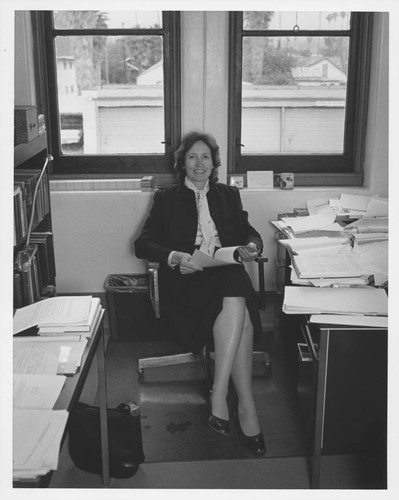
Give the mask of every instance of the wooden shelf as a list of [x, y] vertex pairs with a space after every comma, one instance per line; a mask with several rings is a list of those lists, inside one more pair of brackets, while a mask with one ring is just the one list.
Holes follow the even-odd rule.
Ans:
[[47, 134], [46, 131], [33, 140], [27, 143], [21, 144], [14, 147], [14, 168], [17, 167], [27, 160], [31, 158], [41, 151], [47, 148]]

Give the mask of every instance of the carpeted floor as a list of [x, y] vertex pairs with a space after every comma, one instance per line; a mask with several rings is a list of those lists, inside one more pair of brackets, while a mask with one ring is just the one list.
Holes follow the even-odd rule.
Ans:
[[[207, 423], [206, 384], [200, 363], [194, 363], [172, 367], [160, 367], [147, 369], [141, 382], [136, 374], [137, 358], [156, 352], [168, 353], [168, 349], [174, 349], [168, 344], [161, 343], [115, 342], [110, 341], [107, 352], [107, 359], [111, 360], [107, 367], [107, 378], [113, 382], [109, 386], [109, 405], [116, 405], [131, 398], [140, 405], [144, 448], [147, 462], [171, 462], [185, 460], [206, 460], [246, 458], [250, 457], [242, 446], [234, 425], [231, 439], [227, 439], [208, 428]], [[253, 384], [258, 411], [268, 450], [267, 457], [292, 456], [306, 455], [306, 440], [302, 423], [297, 407], [295, 391], [285, 383], [278, 363], [274, 360], [273, 376], [264, 376], [264, 369], [262, 364], [255, 362]], [[229, 396], [232, 413], [234, 406], [234, 395], [233, 390]]]
[[[253, 459], [242, 447], [234, 426], [231, 438], [220, 436], [207, 427], [206, 387], [201, 366], [197, 363], [175, 367], [148, 369], [140, 382], [136, 373], [137, 357], [160, 352], [166, 353], [175, 348], [170, 344], [158, 343], [109, 342], [107, 352], [108, 404], [113, 406], [132, 398], [140, 405], [144, 452], [146, 459], [132, 479], [111, 479], [110, 488], [142, 488], [173, 489], [177, 488], [246, 489], [308, 489], [309, 485], [306, 436], [289, 372], [279, 348], [273, 349], [273, 368], [271, 377], [265, 376], [263, 366], [255, 363], [253, 381], [256, 400], [268, 450], [265, 458]], [[363, 480], [356, 457], [343, 456], [339, 457], [323, 457], [321, 488], [347, 489], [362, 488]], [[101, 477], [77, 469], [71, 461], [65, 445], [60, 455], [60, 466], [51, 481], [51, 488], [102, 488]], [[235, 404], [232, 396], [230, 403]]]
[[[200, 363], [170, 367], [147, 369], [141, 381], [136, 372], [137, 358], [175, 352], [177, 347], [165, 342], [134, 342], [109, 340], [106, 359], [108, 403], [110, 407], [131, 399], [140, 405], [145, 463], [141, 464], [136, 475], [128, 479], [112, 479], [110, 488], [196, 488], [267, 489], [300, 489], [309, 488], [307, 457], [308, 444], [292, 374], [277, 331], [268, 332], [257, 347], [271, 352], [273, 363], [271, 376], [267, 376], [261, 363], [255, 361], [253, 383], [255, 397], [267, 448], [266, 457], [259, 459], [252, 458], [242, 446], [234, 425], [231, 438], [219, 435], [207, 427], [206, 383]], [[321, 488], [346, 489], [363, 489], [365, 482], [356, 456], [325, 456], [322, 463]], [[54, 488], [102, 488], [101, 476], [84, 472], [75, 467], [69, 456], [66, 442], [60, 455], [59, 468], [53, 475], [50, 486]], [[230, 408], [234, 408], [234, 390], [229, 393]]]

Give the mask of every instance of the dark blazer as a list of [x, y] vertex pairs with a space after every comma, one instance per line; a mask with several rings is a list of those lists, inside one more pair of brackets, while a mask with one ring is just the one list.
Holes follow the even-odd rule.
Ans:
[[[139, 237], [135, 242], [135, 252], [137, 257], [166, 264], [169, 255], [172, 250], [190, 253], [194, 253], [195, 240], [197, 232], [198, 218], [194, 191], [186, 187], [183, 182], [176, 186], [165, 188], [155, 192], [152, 208]], [[247, 212], [243, 210], [239, 189], [220, 183], [211, 183], [207, 196], [210, 213], [215, 223], [222, 246], [235, 246], [255, 242], [263, 251], [263, 244], [260, 234], [249, 224]]]

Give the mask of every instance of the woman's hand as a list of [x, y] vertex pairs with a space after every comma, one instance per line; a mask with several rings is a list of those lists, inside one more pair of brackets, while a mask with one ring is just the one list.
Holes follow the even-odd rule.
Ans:
[[250, 242], [246, 246], [240, 247], [238, 248], [238, 252], [242, 262], [248, 262], [253, 260], [259, 255], [259, 251], [257, 247], [254, 243]]
[[194, 264], [190, 263], [191, 255], [188, 253], [180, 252], [176, 251], [173, 256], [172, 261], [172, 265], [178, 265], [180, 269], [180, 274], [191, 274], [198, 271], [202, 271], [203, 268]]

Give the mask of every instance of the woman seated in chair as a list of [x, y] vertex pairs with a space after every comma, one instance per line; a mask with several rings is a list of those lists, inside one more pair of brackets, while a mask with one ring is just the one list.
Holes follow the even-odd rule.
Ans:
[[262, 252], [263, 245], [260, 235], [248, 222], [248, 213], [243, 210], [239, 189], [218, 182], [219, 148], [214, 138], [208, 134], [192, 132], [184, 137], [179, 148], [175, 153], [175, 169], [177, 173], [178, 185], [155, 191], [152, 208], [139, 237], [135, 242], [136, 257], [160, 262], [160, 295], [161, 313], [167, 320], [171, 336], [184, 345], [193, 353], [197, 353], [214, 337], [215, 366], [214, 381], [209, 402], [209, 426], [217, 432], [229, 436], [230, 432], [227, 398], [230, 375], [238, 396], [238, 407], [235, 417], [238, 429], [245, 445], [254, 455], [263, 456], [266, 450], [253, 396], [252, 383], [252, 361], [253, 337], [261, 334], [261, 324], [256, 295], [248, 274], [241, 263], [203, 269], [190, 261], [195, 248], [212, 257], [218, 247], [242, 246], [237, 250], [240, 262], [252, 261]]

